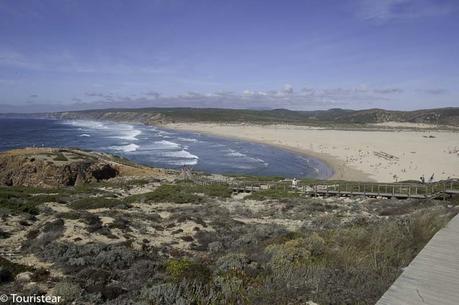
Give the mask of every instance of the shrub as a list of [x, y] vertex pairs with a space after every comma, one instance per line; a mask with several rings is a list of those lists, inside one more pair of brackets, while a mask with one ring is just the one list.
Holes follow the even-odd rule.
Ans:
[[200, 193], [202, 193], [208, 196], [212, 197], [227, 198], [231, 197], [232, 193], [232, 189], [226, 184], [211, 184], [209, 185], [192, 185], [188, 186], [191, 192]]
[[231, 271], [245, 271], [248, 267], [250, 263], [250, 261], [246, 255], [238, 253], [230, 253], [219, 258], [216, 263], [216, 272], [219, 273], [225, 273]]
[[63, 212], [56, 215], [56, 217], [65, 219], [76, 220], [81, 218], [81, 216], [79, 212], [77, 211], [71, 211], [67, 212]]
[[4, 200], [0, 199], [0, 210], [5, 210], [10, 213], [16, 214], [23, 213], [27, 213], [33, 215], [37, 215], [40, 213], [39, 208], [38, 209], [39, 204], [31, 202], [30, 203], [27, 199], [14, 197], [10, 197], [9, 199]]
[[67, 281], [63, 281], [58, 283], [57, 283], [53, 289], [53, 295], [60, 296], [62, 297], [63, 304], [71, 304], [81, 293], [81, 289], [79, 285], [78, 284]]
[[0, 239], [6, 239], [10, 237], [11, 235], [11, 233], [3, 231], [4, 230], [0, 229]]
[[9, 282], [13, 280], [17, 274], [28, 271], [33, 271], [33, 268], [23, 265], [12, 262], [2, 257], [0, 257], [0, 284]]
[[326, 248], [326, 244], [324, 239], [316, 232], [315, 232], [306, 238], [306, 243], [310, 251], [312, 256], [318, 257], [324, 254]]
[[209, 280], [210, 276], [210, 271], [203, 265], [191, 261], [186, 259], [171, 259], [166, 264], [166, 271], [171, 277], [174, 281], [180, 281], [184, 279], [192, 279], [196, 281], [200, 281], [205, 282]]
[[[34, 215], [39, 215], [39, 207], [42, 203], [49, 202], [56, 202], [60, 200], [60, 195], [50, 194], [52, 192], [56, 192], [56, 190], [46, 189], [41, 189], [25, 187], [7, 187], [9, 188], [0, 187], [0, 210], [6, 210], [7, 212], [16, 214], [19, 213], [26, 213]], [[61, 193], [65, 193], [64, 189]]]
[[7, 283], [13, 281], [14, 277], [11, 271], [3, 267], [0, 267], [0, 284]]
[[266, 253], [270, 255], [271, 258], [268, 264], [271, 269], [275, 272], [283, 271], [293, 269], [297, 267], [306, 265], [310, 260], [311, 255], [311, 251], [307, 247], [307, 245], [304, 239], [295, 239], [286, 242], [283, 244], [276, 244], [270, 245], [265, 249]]
[[123, 202], [118, 199], [102, 197], [90, 197], [88, 198], [83, 198], [75, 201], [70, 204], [70, 207], [77, 210], [91, 209], [108, 208], [112, 208], [120, 206], [120, 207], [123, 206]]

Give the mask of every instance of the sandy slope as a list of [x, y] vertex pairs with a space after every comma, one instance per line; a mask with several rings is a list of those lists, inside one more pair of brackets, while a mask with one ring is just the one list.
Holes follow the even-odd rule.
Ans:
[[304, 126], [282, 125], [271, 125], [265, 126], [240, 124], [177, 123], [166, 125], [169, 128], [194, 131], [221, 136], [249, 140], [283, 147], [320, 158], [334, 168], [335, 172], [334, 178], [352, 180], [365, 180], [370, 179], [382, 182], [391, 182], [398, 180], [419, 179], [423, 174], [427, 181], [434, 172], [436, 180], [459, 176], [459, 132], [453, 131], [400, 129], [368, 130], [337, 130], [316, 128]]

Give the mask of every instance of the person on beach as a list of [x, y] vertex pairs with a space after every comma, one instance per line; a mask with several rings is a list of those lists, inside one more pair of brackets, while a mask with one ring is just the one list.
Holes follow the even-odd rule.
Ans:
[[295, 178], [293, 178], [292, 183], [292, 188], [295, 188], [293, 189], [297, 188], [297, 179]]
[[425, 182], [425, 178], [423, 174], [420, 178], [421, 183], [424, 184]]

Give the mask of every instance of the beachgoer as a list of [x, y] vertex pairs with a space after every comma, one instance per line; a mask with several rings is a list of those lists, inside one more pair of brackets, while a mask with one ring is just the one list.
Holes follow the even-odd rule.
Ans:
[[293, 178], [292, 183], [292, 188], [297, 188], [297, 179], [295, 178]]

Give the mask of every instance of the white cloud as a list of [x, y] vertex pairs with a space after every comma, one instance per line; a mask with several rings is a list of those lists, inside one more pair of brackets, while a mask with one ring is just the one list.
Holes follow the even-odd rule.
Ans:
[[292, 85], [288, 84], [287, 84], [283, 86], [282, 92], [285, 94], [290, 95], [294, 93]]
[[279, 90], [259, 91], [261, 90], [245, 90], [240, 93], [225, 91], [210, 93], [188, 92], [184, 94], [173, 96], [166, 96], [158, 94], [150, 96], [146, 94], [142, 97], [136, 97], [135, 95], [115, 97], [111, 94], [92, 92], [86, 94], [87, 96], [100, 98], [91, 106], [106, 107], [152, 107], [159, 106], [163, 107], [170, 106], [204, 107], [247, 108], [284, 108], [301, 110], [312, 109], [326, 109], [336, 107], [353, 107], [361, 105], [363, 107], [371, 107], [375, 102], [394, 101], [403, 90], [396, 88], [370, 88], [366, 87], [344, 88], [326, 88], [322, 89], [310, 88], [305, 88], [296, 92], [290, 84]]

